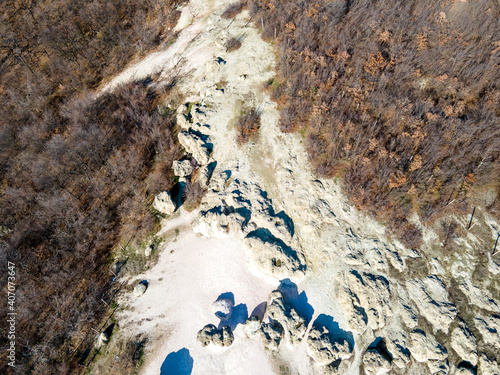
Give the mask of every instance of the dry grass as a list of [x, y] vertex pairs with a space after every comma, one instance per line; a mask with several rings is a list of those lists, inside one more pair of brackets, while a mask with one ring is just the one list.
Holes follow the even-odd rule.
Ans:
[[261, 124], [260, 115], [259, 111], [256, 109], [251, 109], [244, 112], [238, 120], [236, 124], [237, 133], [237, 142], [239, 146], [247, 142], [251, 137], [251, 136], [256, 134], [259, 129]]

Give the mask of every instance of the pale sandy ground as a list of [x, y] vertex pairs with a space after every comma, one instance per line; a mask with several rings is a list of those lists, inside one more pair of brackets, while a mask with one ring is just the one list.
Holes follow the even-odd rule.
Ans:
[[[280, 133], [277, 124], [279, 113], [276, 106], [262, 89], [263, 83], [274, 75], [275, 55], [270, 44], [264, 42], [248, 20], [248, 12], [244, 11], [234, 21], [221, 19], [220, 15], [231, 0], [193, 0], [183, 11], [177, 27], [180, 32], [178, 39], [167, 50], [154, 53], [125, 71], [103, 89], [111, 89], [122, 83], [145, 78], [155, 72], [166, 78], [182, 56], [183, 60], [177, 67], [184, 76], [177, 88], [191, 101], [204, 105], [218, 171], [231, 169], [232, 177], [258, 183], [269, 195], [277, 212], [283, 209], [294, 221], [297, 244], [305, 251], [310, 272], [297, 286], [301, 304], [313, 312], [312, 321], [320, 314], [331, 316], [341, 329], [349, 330], [341, 308], [336, 300], [334, 280], [338, 272], [347, 268], [342, 260], [354, 249], [363, 249], [368, 263], [377, 261], [377, 250], [387, 248], [404, 256], [412, 255], [397, 242], [388, 242], [384, 235], [384, 228], [353, 209], [333, 181], [317, 181], [311, 172], [300, 136]], [[247, 256], [240, 240], [231, 238], [221, 239], [203, 237], [191, 231], [191, 224], [198, 212], [188, 213], [182, 209], [172, 218], [164, 221], [160, 235], [170, 233], [166, 242], [161, 248], [158, 262], [151, 270], [133, 279], [148, 279], [149, 289], [139, 298], [124, 294], [120, 303], [129, 307], [117, 316], [122, 330], [132, 337], [141, 333], [150, 338], [141, 375], [177, 375], [181, 374], [212, 375], [280, 374], [279, 365], [285, 364], [293, 374], [321, 374], [307, 354], [304, 342], [293, 350], [282, 344], [278, 354], [271, 354], [264, 349], [258, 338], [249, 339], [244, 335], [240, 321], [233, 322], [235, 341], [230, 348], [202, 347], [196, 340], [196, 333], [207, 323], [219, 324], [211, 309], [211, 304], [223, 293], [233, 293], [236, 306], [250, 315], [255, 307], [268, 299], [269, 293], [280, 285], [280, 280], [266, 279], [252, 273], [247, 266]], [[238, 149], [233, 124], [243, 106], [256, 106], [262, 111], [262, 125], [259, 138]], [[375, 337], [355, 338], [354, 355], [345, 374], [358, 374], [362, 351]], [[233, 36], [242, 37], [242, 47], [231, 54], [225, 51], [224, 42]], [[224, 94], [218, 89], [220, 81], [224, 83]], [[220, 56], [226, 63], [220, 64], [214, 60]], [[173, 236], [176, 227], [179, 235]], [[387, 330], [393, 329], [389, 323]]]

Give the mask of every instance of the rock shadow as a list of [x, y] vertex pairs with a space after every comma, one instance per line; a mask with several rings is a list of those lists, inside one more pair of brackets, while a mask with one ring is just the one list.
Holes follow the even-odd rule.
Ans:
[[324, 314], [320, 314], [314, 321], [313, 325], [324, 326], [329, 330], [331, 337], [334, 341], [341, 341], [342, 339], [347, 341], [351, 350], [354, 348], [354, 340], [352, 332], [346, 331], [340, 328], [338, 323], [332, 318], [334, 317]]
[[[381, 337], [376, 337], [376, 339], [368, 346], [367, 350], [376, 350], [386, 359], [390, 362], [392, 362], [393, 358], [392, 354], [388, 351], [386, 344], [385, 339]], [[406, 348], [407, 354], [410, 354], [409, 350], [407, 349]]]
[[256, 316], [262, 321], [266, 312], [267, 308], [267, 304], [266, 300], [255, 307], [250, 316]]
[[191, 375], [194, 361], [189, 352], [188, 348], [183, 348], [178, 351], [170, 353], [166, 358], [163, 363], [160, 369], [160, 375]]
[[297, 311], [303, 317], [309, 322], [311, 321], [314, 313], [313, 307], [308, 303], [308, 299], [304, 290], [299, 295], [297, 285], [287, 278], [280, 281], [280, 284], [277, 289], [283, 294], [286, 303], [287, 303]]

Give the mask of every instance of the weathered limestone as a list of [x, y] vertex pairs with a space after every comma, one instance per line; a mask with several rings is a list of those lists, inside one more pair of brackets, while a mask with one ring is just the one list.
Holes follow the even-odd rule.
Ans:
[[153, 208], [163, 214], [168, 215], [172, 214], [175, 210], [176, 208], [175, 204], [172, 199], [170, 193], [167, 191], [163, 191], [165, 192], [162, 192], [156, 196], [153, 202]]
[[451, 346], [454, 350], [464, 361], [468, 361], [475, 367], [478, 361], [477, 344], [475, 336], [471, 333], [462, 321], [459, 326], [454, 329], [451, 334]]
[[201, 136], [191, 131], [181, 131], [178, 135], [178, 139], [181, 145], [185, 148], [186, 152], [192, 155], [200, 165], [204, 166], [204, 165], [208, 164], [211, 152], [209, 145]]
[[306, 332], [308, 323], [305, 318], [299, 315], [295, 309], [288, 306], [284, 302], [282, 293], [279, 291], [273, 291], [271, 294], [268, 306], [268, 314], [271, 319], [280, 323], [283, 327], [290, 345], [295, 346], [301, 342]]
[[180, 177], [188, 177], [192, 174], [193, 170], [190, 160], [177, 160], [173, 162], [172, 168], [174, 172], [174, 175]]
[[134, 296], [139, 297], [143, 295], [147, 289], [148, 285], [147, 281], [143, 280], [136, 285], [133, 291]]
[[261, 337], [262, 342], [265, 348], [272, 351], [277, 351], [280, 343], [283, 337], [283, 329], [280, 324], [274, 323], [263, 323], [259, 331], [258, 331]]
[[363, 356], [364, 371], [366, 375], [381, 375], [387, 373], [391, 370], [391, 362], [382, 355], [378, 350], [374, 349], [368, 349]]
[[421, 315], [425, 317], [433, 326], [434, 330], [440, 330], [447, 333], [449, 326], [456, 316], [456, 309], [449, 299], [449, 296], [444, 284], [438, 277], [433, 275], [422, 279], [414, 279], [406, 282], [410, 298], [414, 301]]
[[372, 329], [378, 329], [384, 327], [388, 318], [392, 313], [389, 301], [390, 295], [389, 282], [384, 277], [375, 275], [368, 273], [359, 273], [355, 270], [342, 273], [337, 277], [337, 296], [339, 301], [347, 313], [351, 329], [361, 333], [368, 327]]
[[229, 299], [225, 298], [221, 298], [216, 301], [212, 304], [212, 309], [216, 317], [222, 320], [226, 320], [230, 318], [234, 305], [232, 301]]
[[307, 338], [307, 349], [308, 353], [318, 365], [325, 366], [339, 359], [345, 359], [351, 357], [351, 350], [347, 341], [343, 340], [333, 341], [329, 331], [325, 326], [318, 326], [316, 325], [311, 328]]

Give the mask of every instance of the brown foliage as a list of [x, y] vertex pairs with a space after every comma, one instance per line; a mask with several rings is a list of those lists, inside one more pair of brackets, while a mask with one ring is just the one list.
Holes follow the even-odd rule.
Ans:
[[[253, 0], [248, 4], [264, 39], [276, 39], [279, 60], [276, 80], [271, 84], [272, 96], [282, 108], [280, 126], [283, 131], [303, 131], [309, 156], [318, 174], [327, 177], [340, 176], [351, 199], [358, 207], [367, 209], [380, 219], [394, 221], [394, 226], [408, 229], [406, 223], [396, 224], [416, 211], [426, 223], [449, 209], [461, 211], [471, 199], [470, 191], [478, 184], [490, 185], [500, 194], [498, 172], [500, 165], [499, 72], [500, 55], [496, 35], [500, 35], [500, 8], [488, 1], [453, 3], [442, 0], [429, 4], [419, 0], [393, 2], [358, 0], [353, 1]], [[419, 242], [417, 231], [410, 227], [406, 243], [414, 245]], [[489, 210], [498, 217], [498, 211]], [[454, 198], [455, 204], [447, 206]]]
[[251, 135], [256, 133], [260, 127], [260, 112], [256, 109], [250, 109], [243, 113], [236, 123], [237, 135], [237, 142], [239, 146], [245, 143], [250, 139]]
[[227, 52], [231, 52], [236, 50], [240, 48], [242, 44], [241, 43], [240, 39], [235, 37], [233, 37], [226, 41], [225, 46]]
[[247, 7], [247, 2], [245, 1], [241, 1], [232, 4], [228, 6], [226, 10], [222, 13], [221, 17], [224, 19], [231, 19], [235, 17], [238, 14], [245, 8]]

